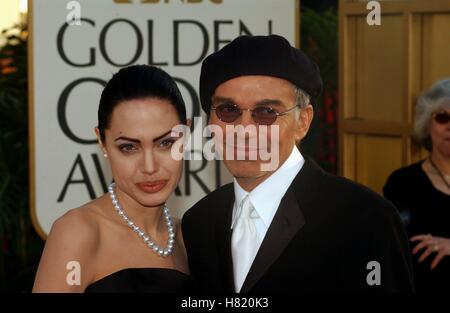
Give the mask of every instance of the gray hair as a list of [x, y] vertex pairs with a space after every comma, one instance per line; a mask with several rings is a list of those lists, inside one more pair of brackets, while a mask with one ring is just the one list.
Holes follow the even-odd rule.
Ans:
[[298, 120], [301, 109], [305, 108], [306, 106], [310, 104], [310, 99], [311, 99], [310, 95], [305, 92], [305, 91], [294, 85], [295, 105], [296, 103], [297, 107], [295, 110], [295, 119]]
[[446, 78], [435, 83], [429, 90], [425, 92], [418, 98], [415, 111], [414, 132], [414, 136], [428, 151], [432, 151], [432, 141], [430, 135], [430, 128], [432, 115], [439, 110], [446, 108], [450, 108], [450, 78]]
[[294, 86], [295, 104], [299, 106], [301, 108], [305, 108], [309, 103], [310, 105], [310, 99], [311, 97], [304, 91], [296, 86]]

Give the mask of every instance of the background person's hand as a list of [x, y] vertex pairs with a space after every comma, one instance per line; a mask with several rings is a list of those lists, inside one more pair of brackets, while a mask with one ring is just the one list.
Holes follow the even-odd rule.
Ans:
[[430, 234], [423, 234], [414, 236], [410, 239], [413, 243], [419, 241], [412, 251], [413, 255], [417, 254], [421, 249], [427, 248], [425, 250], [419, 258], [418, 262], [423, 262], [430, 254], [435, 253], [437, 254], [432, 262], [430, 269], [433, 270], [445, 256], [450, 256], [450, 239], [448, 238], [433, 236]]

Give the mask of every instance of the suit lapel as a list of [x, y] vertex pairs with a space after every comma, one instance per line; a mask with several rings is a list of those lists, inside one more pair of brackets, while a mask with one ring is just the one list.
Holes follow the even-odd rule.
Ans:
[[241, 292], [248, 292], [264, 274], [267, 270], [279, 257], [294, 236], [305, 224], [305, 219], [303, 214], [299, 207], [294, 193], [290, 187], [282, 199], [279, 207], [269, 228], [252, 265], [241, 289]]
[[305, 225], [306, 221], [304, 212], [307, 212], [311, 205], [310, 202], [317, 198], [320, 191], [320, 178], [325, 173], [313, 160], [305, 155], [305, 162], [301, 170], [294, 180], [282, 199], [272, 222], [269, 228], [241, 289], [243, 293], [249, 292], [253, 286], [257, 283], [268, 269], [280, 256], [297, 232]]
[[232, 187], [226, 198], [220, 199], [222, 203], [216, 221], [216, 244], [217, 242], [219, 268], [224, 286], [226, 292], [234, 291], [234, 280], [232, 260], [231, 249], [231, 238], [232, 232], [231, 228], [232, 213], [234, 202], [234, 192]]

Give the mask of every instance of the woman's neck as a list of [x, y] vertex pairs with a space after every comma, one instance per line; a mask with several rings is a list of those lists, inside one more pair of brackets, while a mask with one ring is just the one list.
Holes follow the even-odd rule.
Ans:
[[151, 207], [146, 207], [142, 205], [122, 191], [116, 187], [115, 191], [120, 204], [129, 217], [135, 224], [141, 228], [148, 234], [155, 234], [161, 231], [161, 227], [163, 226], [162, 219], [162, 214], [163, 206]]
[[443, 175], [448, 176], [450, 175], [450, 159], [448, 158], [447, 158], [438, 152], [432, 151], [430, 158], [432, 161]]

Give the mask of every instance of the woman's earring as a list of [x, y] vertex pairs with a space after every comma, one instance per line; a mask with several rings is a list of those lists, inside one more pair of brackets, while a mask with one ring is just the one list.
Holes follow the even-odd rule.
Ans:
[[103, 154], [105, 158], [108, 158], [108, 155], [105, 153]]

